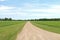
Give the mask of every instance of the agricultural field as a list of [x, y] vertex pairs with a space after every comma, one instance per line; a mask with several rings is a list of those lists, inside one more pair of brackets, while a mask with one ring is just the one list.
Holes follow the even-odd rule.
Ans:
[[46, 30], [53, 32], [60, 34], [60, 21], [31, 21], [31, 23], [38, 27], [43, 29]]
[[17, 36], [18, 32], [20, 32], [26, 22], [24, 21], [0, 21], [0, 40], [15, 40]]

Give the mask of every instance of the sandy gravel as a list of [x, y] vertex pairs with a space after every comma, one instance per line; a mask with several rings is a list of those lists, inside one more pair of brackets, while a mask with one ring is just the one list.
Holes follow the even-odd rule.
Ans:
[[15, 40], [60, 40], [60, 34], [58, 34], [46, 31], [37, 27], [33, 25], [29, 22], [27, 22], [24, 27], [22, 31], [17, 35], [17, 39]]

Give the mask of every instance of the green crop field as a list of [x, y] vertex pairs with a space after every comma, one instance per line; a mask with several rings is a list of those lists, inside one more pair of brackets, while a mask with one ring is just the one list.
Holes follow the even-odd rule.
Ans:
[[23, 27], [25, 23], [25, 21], [0, 21], [0, 40], [15, 40], [17, 36], [18, 32], [20, 32]]
[[32, 21], [32, 24], [36, 25], [36, 26], [45, 30], [51, 31], [52, 32], [59, 33], [60, 35], [60, 21]]

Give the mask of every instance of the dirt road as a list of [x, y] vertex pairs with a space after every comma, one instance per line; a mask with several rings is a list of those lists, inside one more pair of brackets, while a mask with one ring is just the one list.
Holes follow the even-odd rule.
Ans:
[[17, 39], [15, 40], [60, 40], [60, 34], [58, 34], [46, 31], [39, 28], [38, 28], [30, 23], [31, 22], [27, 22], [24, 27], [22, 31], [17, 35]]

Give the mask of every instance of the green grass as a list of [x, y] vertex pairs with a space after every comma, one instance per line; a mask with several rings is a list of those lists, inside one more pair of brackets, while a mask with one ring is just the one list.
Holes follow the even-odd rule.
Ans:
[[25, 23], [25, 21], [0, 21], [0, 40], [15, 40], [18, 33], [19, 32], [20, 32], [23, 27]]
[[60, 21], [32, 21], [32, 24], [36, 25], [36, 26], [45, 30], [51, 31], [52, 32], [59, 33], [60, 35]]

